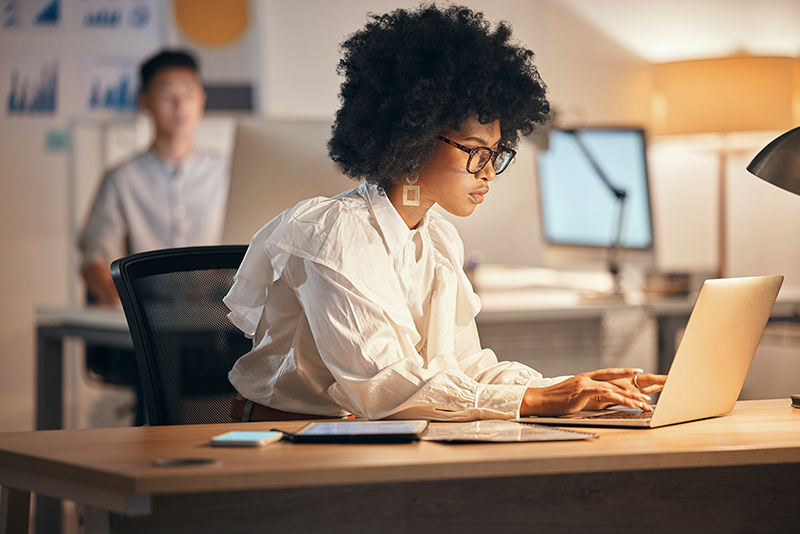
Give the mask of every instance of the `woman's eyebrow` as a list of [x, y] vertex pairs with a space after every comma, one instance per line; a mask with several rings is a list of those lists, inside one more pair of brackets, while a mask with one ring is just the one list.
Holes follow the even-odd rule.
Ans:
[[[479, 137], [472, 136], [474, 137], [469, 137], [464, 140], [465, 141], [475, 141], [481, 144], [481, 146], [490, 146], [488, 147], [494, 146], [490, 144], [484, 139]], [[499, 139], [494, 145], [498, 145], [501, 141]]]

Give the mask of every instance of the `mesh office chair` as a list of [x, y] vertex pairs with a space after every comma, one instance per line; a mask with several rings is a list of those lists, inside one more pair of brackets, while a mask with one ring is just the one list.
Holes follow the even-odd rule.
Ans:
[[226, 317], [228, 310], [222, 302], [247, 249], [245, 245], [176, 248], [140, 253], [116, 260], [111, 264], [111, 271], [129, 326], [142, 382], [149, 425], [172, 425], [228, 422], [231, 403], [237, 393], [227, 379], [227, 374], [236, 360], [252, 348], [252, 342], [230, 323]]

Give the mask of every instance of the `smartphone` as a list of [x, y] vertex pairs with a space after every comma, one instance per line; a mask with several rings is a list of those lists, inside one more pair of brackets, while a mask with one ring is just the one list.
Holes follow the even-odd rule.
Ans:
[[335, 421], [311, 422], [292, 435], [288, 436], [293, 443], [405, 443], [419, 440], [428, 425], [428, 420], [415, 420], [401, 421]]
[[258, 447], [264, 446], [281, 440], [284, 436], [282, 432], [276, 431], [232, 431], [213, 437], [210, 442], [212, 446]]

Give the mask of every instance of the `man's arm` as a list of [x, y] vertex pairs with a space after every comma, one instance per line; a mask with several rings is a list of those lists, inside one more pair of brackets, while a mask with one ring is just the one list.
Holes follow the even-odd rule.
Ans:
[[118, 193], [113, 181], [113, 171], [105, 176], [97, 193], [85, 226], [80, 236], [79, 245], [83, 258], [81, 272], [89, 291], [100, 304], [117, 304], [119, 300], [110, 272], [111, 260], [124, 255], [123, 243], [126, 230]]
[[97, 300], [99, 304], [106, 305], [114, 305], [119, 303], [119, 297], [111, 275], [109, 267], [100, 262], [96, 262], [88, 265], [82, 270], [82, 274], [89, 290]]

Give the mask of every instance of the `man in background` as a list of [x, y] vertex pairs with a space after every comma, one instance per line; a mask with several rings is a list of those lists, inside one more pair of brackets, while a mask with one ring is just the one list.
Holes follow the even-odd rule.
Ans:
[[[110, 265], [115, 259], [138, 252], [175, 247], [219, 244], [222, 239], [229, 180], [228, 161], [194, 145], [195, 130], [202, 117], [206, 96], [202, 86], [197, 61], [187, 52], [165, 50], [151, 57], [141, 65], [139, 106], [154, 122], [155, 138], [149, 149], [107, 172], [101, 183], [79, 242], [83, 260], [81, 270], [89, 292], [90, 302], [111, 305], [118, 303], [119, 298], [110, 273]], [[135, 425], [146, 423], [142, 389], [134, 352], [87, 345], [86, 350], [87, 368], [106, 382], [132, 386], [136, 392]]]
[[80, 248], [83, 256], [82, 273], [90, 293], [99, 304], [115, 304], [119, 299], [110, 274], [110, 263], [119, 257], [149, 250], [187, 246], [220, 244], [222, 238], [229, 177], [227, 160], [194, 146], [194, 135], [203, 113], [206, 95], [201, 83], [199, 68], [196, 59], [186, 52], [165, 50], [146, 60], [141, 66], [139, 106], [155, 123], [155, 139], [149, 149], [108, 172], [103, 179], [84, 229], [80, 237]]

